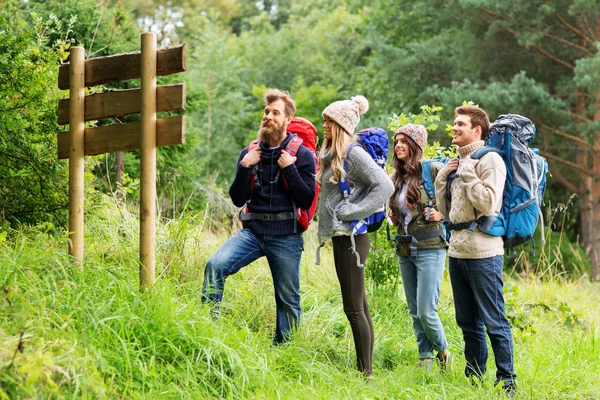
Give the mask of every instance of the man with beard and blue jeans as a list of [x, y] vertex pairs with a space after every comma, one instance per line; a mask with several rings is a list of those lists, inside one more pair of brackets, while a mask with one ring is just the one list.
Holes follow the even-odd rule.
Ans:
[[[477, 230], [469, 229], [472, 222], [483, 216], [495, 216], [502, 206], [504, 186], [506, 178], [506, 167], [500, 155], [492, 151], [476, 161], [469, 156], [484, 146], [490, 124], [487, 114], [481, 108], [473, 106], [456, 107], [452, 143], [458, 146], [459, 158], [452, 159], [438, 174], [435, 182], [436, 200], [441, 213], [448, 216], [452, 230], [448, 251], [449, 259], [449, 273], [453, 292], [457, 323], [462, 330], [465, 343], [466, 376], [481, 379], [485, 373], [488, 356], [485, 327], [493, 349], [496, 363], [496, 384], [502, 383], [504, 390], [512, 396], [516, 389], [513, 342], [510, 327], [505, 315], [504, 306], [502, 273], [504, 248], [502, 237], [489, 236]], [[450, 184], [450, 205], [446, 207], [447, 196], [446, 188]], [[448, 179], [455, 170], [455, 178]]]
[[276, 326], [274, 344], [286, 342], [298, 325], [301, 311], [299, 289], [299, 268], [303, 247], [302, 227], [297, 223], [295, 208], [310, 209], [316, 190], [316, 168], [313, 152], [301, 145], [294, 157], [285, 150], [293, 135], [285, 131], [295, 113], [296, 105], [289, 93], [276, 89], [269, 89], [264, 96], [265, 108], [259, 132], [259, 146], [249, 151], [248, 147], [241, 151], [237, 165], [236, 174], [229, 191], [232, 201], [237, 207], [247, 206], [247, 212], [244, 216], [245, 224], [243, 229], [228, 240], [207, 262], [202, 292], [203, 301], [218, 306], [222, 299], [226, 278], [264, 255], [267, 259], [273, 279], [276, 306]]

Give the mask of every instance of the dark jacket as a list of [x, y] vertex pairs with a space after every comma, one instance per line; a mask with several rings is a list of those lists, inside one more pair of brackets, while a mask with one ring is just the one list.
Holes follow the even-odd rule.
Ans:
[[[294, 211], [294, 204], [301, 209], [309, 209], [315, 196], [316, 184], [316, 167], [313, 154], [310, 150], [303, 146], [298, 149], [296, 162], [280, 170], [277, 161], [281, 153], [293, 136], [289, 132], [287, 136], [279, 147], [274, 149], [269, 149], [261, 142], [261, 157], [259, 162], [257, 175], [261, 186], [251, 187], [252, 167], [248, 168], [241, 166], [240, 162], [247, 153], [249, 148], [242, 149], [237, 164], [236, 175], [229, 189], [229, 194], [234, 204], [238, 207], [243, 207], [248, 201], [248, 211], [252, 213], [261, 213], [274, 214]], [[251, 220], [246, 223], [246, 227], [252, 230], [255, 234], [270, 235], [285, 235], [294, 233], [294, 220], [270, 221]], [[287, 188], [281, 175], [284, 175], [290, 189]], [[301, 232], [301, 227], [297, 225], [298, 232]]]

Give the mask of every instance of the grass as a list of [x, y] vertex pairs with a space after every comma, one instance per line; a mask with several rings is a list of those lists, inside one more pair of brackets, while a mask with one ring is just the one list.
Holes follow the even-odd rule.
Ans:
[[[310, 399], [461, 399], [504, 398], [498, 389], [492, 387], [495, 369], [491, 350], [487, 380], [479, 387], [471, 386], [463, 376], [462, 335], [456, 326], [449, 282], [444, 279], [439, 311], [456, 362], [448, 374], [416, 368], [417, 352], [411, 322], [401, 290], [395, 295], [388, 289], [370, 288], [369, 299], [375, 326], [375, 379], [367, 383], [355, 369], [355, 354], [350, 328], [342, 310], [341, 298], [329, 247], [323, 248], [321, 266], [313, 266], [316, 239], [313, 226], [306, 236], [306, 249], [301, 266], [302, 324], [296, 338], [286, 346], [272, 347], [271, 342], [275, 315], [270, 274], [264, 261], [255, 262], [227, 281], [223, 311], [217, 322], [200, 300], [203, 267], [211, 255], [227, 237], [227, 233], [209, 233], [207, 215], [189, 216], [162, 222], [157, 226], [157, 285], [149, 292], [138, 290], [138, 219], [106, 198], [103, 206], [86, 217], [85, 262], [82, 269], [73, 268], [66, 252], [66, 241], [44, 232], [42, 228], [23, 228], [0, 243], [0, 398], [118, 398], [215, 399], [219, 398]], [[506, 278], [507, 311], [513, 326], [520, 399], [600, 399], [600, 310], [600, 287], [585, 280], [570, 281], [546, 275], [544, 281], [533, 278]]]

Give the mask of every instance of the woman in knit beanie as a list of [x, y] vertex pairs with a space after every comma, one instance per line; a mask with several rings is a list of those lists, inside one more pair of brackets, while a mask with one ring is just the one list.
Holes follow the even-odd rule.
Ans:
[[[325, 138], [320, 153], [320, 168], [317, 179], [321, 186], [318, 235], [322, 246], [327, 239], [332, 238], [334, 262], [342, 294], [344, 311], [351, 325], [356, 351], [358, 369], [368, 378], [372, 378], [372, 366], [374, 331], [364, 286], [364, 269], [359, 266], [358, 260], [353, 251], [352, 237], [362, 266], [365, 262], [370, 248], [369, 238], [366, 233], [352, 236], [351, 222], [371, 215], [385, 203], [393, 191], [393, 185], [385, 172], [361, 146], [355, 145], [356, 139], [354, 132], [360, 120], [360, 115], [368, 111], [368, 100], [362, 96], [354, 96], [350, 100], [336, 101], [323, 110]], [[338, 183], [346, 177], [352, 182], [352, 191], [348, 196], [342, 196]], [[344, 162], [347, 158], [347, 170], [344, 170]]]
[[[435, 195], [431, 202], [424, 187], [423, 180], [428, 178], [432, 188], [438, 171], [445, 165], [441, 162], [423, 161], [423, 151], [427, 143], [427, 133], [425, 127], [421, 125], [408, 124], [401, 127], [394, 135], [394, 151], [392, 160], [394, 171], [392, 178], [395, 190], [389, 202], [392, 213], [391, 218], [397, 226], [396, 245], [403, 285], [416, 336], [419, 354], [419, 366], [431, 367], [434, 357], [433, 350], [437, 351], [436, 359], [442, 368], [446, 367], [449, 358], [448, 345], [445, 337], [445, 333], [436, 309], [440, 293], [440, 288], [448, 245], [442, 225], [443, 215], [436, 209]], [[423, 176], [422, 172], [425, 166], [431, 167], [429, 177]]]

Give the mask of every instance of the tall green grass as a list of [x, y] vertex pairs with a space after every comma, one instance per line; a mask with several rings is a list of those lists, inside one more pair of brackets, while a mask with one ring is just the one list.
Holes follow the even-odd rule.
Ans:
[[[396, 399], [475, 399], [504, 397], [493, 385], [495, 367], [490, 356], [488, 378], [481, 387], [473, 387], [463, 376], [462, 335], [456, 326], [449, 282], [444, 279], [439, 310], [456, 363], [447, 373], [416, 368], [417, 352], [411, 321], [401, 289], [394, 293], [370, 284], [368, 294], [375, 327], [375, 379], [367, 383], [355, 369], [355, 352], [350, 328], [343, 311], [329, 246], [323, 248], [321, 266], [313, 266], [316, 241], [314, 225], [305, 236], [305, 251], [301, 267], [302, 314], [300, 331], [288, 345], [273, 347], [271, 341], [275, 323], [273, 291], [270, 274], [264, 261], [255, 262], [227, 281], [222, 313], [217, 321], [199, 299], [206, 259], [227, 239], [227, 233], [213, 233], [215, 224], [207, 213], [160, 221], [157, 227], [157, 285], [150, 291], [138, 290], [138, 218], [107, 196], [100, 207], [86, 215], [85, 258], [82, 269], [72, 268], [63, 237], [54, 237], [41, 227], [21, 229], [0, 240], [0, 398], [165, 398], [216, 399], [220, 398], [311, 399], [391, 398]], [[599, 287], [584, 280], [567, 281], [558, 276], [553, 279], [507, 278], [506, 292], [507, 310], [513, 326], [520, 399], [600, 399], [600, 334]]]

